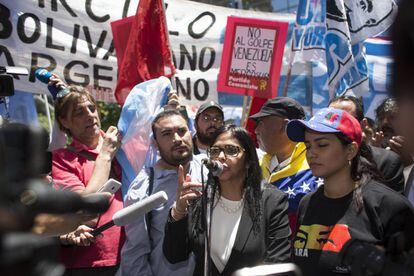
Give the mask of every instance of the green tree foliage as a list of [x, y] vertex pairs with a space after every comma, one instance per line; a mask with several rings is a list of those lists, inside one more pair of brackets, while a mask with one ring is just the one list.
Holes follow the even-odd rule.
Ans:
[[121, 109], [120, 105], [116, 103], [112, 103], [98, 102], [98, 110], [100, 111], [101, 125], [102, 130], [105, 131], [107, 130], [109, 126], [114, 125], [112, 126], [117, 126], [120, 115]]

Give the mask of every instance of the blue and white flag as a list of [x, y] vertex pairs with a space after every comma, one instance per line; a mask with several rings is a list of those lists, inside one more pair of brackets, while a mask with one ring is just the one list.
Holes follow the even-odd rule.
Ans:
[[393, 0], [362, 0], [358, 1], [352, 0], [300, 0], [298, 7], [296, 22], [292, 37], [292, 63], [309, 61], [319, 63], [325, 63], [328, 77], [327, 81], [330, 97], [351, 91], [357, 95], [362, 95], [369, 90], [368, 83], [368, 69], [365, 57], [365, 50], [362, 42], [366, 39], [377, 35], [384, 31], [390, 26], [397, 11], [397, 7]]
[[297, 62], [316, 61], [325, 62], [325, 52], [326, 18], [326, 0], [300, 0], [298, 6], [295, 25], [292, 36], [291, 51], [292, 55], [291, 58], [293, 63]]
[[328, 75], [328, 85], [330, 94], [342, 94], [351, 91], [357, 95], [363, 95], [369, 90], [368, 81], [368, 69], [365, 57], [365, 50], [362, 42], [366, 39], [377, 35], [383, 32], [390, 26], [397, 11], [397, 7], [393, 0], [362, 0], [358, 1], [352, 0], [333, 0], [326, 3], [326, 21], [327, 31], [325, 39], [326, 47], [326, 55]]
[[146, 162], [150, 163], [155, 159], [156, 151], [150, 147], [151, 143], [151, 124], [154, 118], [165, 104], [167, 96], [172, 87], [169, 79], [165, 77], [160, 77], [136, 85], [129, 94], [123, 106], [118, 124], [118, 128], [122, 136], [122, 145], [117, 154], [117, 159], [121, 166], [122, 170], [122, 194], [125, 195], [128, 189], [130, 184], [135, 178]]

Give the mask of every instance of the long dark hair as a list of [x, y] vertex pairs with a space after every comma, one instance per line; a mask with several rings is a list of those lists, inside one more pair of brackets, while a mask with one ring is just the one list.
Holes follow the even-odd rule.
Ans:
[[[363, 140], [355, 157], [351, 161], [351, 176], [352, 180], [356, 182], [356, 187], [353, 193], [353, 201], [355, 205], [358, 212], [362, 211], [363, 207], [363, 201], [362, 190], [363, 186], [372, 180], [382, 182], [383, 180], [382, 174], [379, 172], [375, 162], [373, 159], [372, 153], [370, 149], [366, 143]], [[348, 137], [341, 133], [335, 133], [335, 134], [343, 146], [347, 146], [353, 142], [348, 138]]]
[[[246, 154], [245, 159], [247, 170], [244, 185], [245, 195], [244, 193], [245, 204], [247, 204], [248, 211], [253, 223], [253, 228], [255, 232], [260, 231], [260, 219], [262, 210], [260, 205], [261, 197], [261, 185], [262, 175], [256, 150], [254, 143], [248, 132], [244, 128], [232, 125], [226, 125], [222, 127], [217, 131], [215, 140], [213, 143], [217, 140], [217, 137], [225, 133], [228, 133], [240, 143], [241, 147], [245, 150], [244, 153]], [[196, 230], [196, 232], [203, 231], [202, 222], [200, 218], [201, 212], [201, 208], [195, 207], [192, 220], [199, 226], [192, 230]], [[215, 177], [215, 189], [213, 193], [215, 196], [217, 190], [220, 197], [220, 190], [219, 179]]]

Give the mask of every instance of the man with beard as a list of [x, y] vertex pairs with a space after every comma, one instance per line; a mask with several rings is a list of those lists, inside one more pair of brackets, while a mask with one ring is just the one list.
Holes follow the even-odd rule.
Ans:
[[162, 245], [164, 234], [164, 227], [167, 220], [169, 210], [173, 205], [176, 194], [178, 182], [178, 166], [182, 165], [186, 173], [196, 182], [201, 182], [201, 157], [192, 157], [193, 145], [186, 118], [178, 110], [167, 110], [158, 114], [152, 122], [153, 143], [159, 152], [160, 158], [154, 167], [143, 169], [129, 187], [125, 200], [125, 207], [144, 199], [150, 195], [160, 191], [165, 191], [169, 197], [167, 203], [125, 227], [126, 235], [126, 241], [121, 252], [121, 264], [120, 271], [121, 275], [158, 275], [162, 276], [187, 275], [192, 275], [194, 265], [191, 260], [175, 264], [168, 263], [163, 254]]
[[207, 149], [211, 144], [214, 141], [217, 130], [223, 125], [224, 118], [223, 109], [219, 104], [213, 101], [210, 101], [201, 105], [198, 110], [195, 119], [195, 124], [196, 134], [193, 139], [194, 150], [194, 154], [198, 154], [202, 153], [206, 154]]

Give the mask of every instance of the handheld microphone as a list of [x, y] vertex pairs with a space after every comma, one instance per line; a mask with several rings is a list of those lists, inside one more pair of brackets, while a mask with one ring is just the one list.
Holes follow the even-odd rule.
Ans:
[[[48, 84], [52, 75], [52, 73], [43, 68], [37, 68], [35, 72], [35, 77], [40, 81], [43, 83]], [[54, 85], [48, 85], [48, 89], [55, 100], [57, 96], [58, 98], [58, 93], [62, 94], [62, 97], [68, 93], [62, 93], [68, 91], [68, 89], [64, 87], [58, 87]]]
[[202, 163], [206, 166], [213, 175], [217, 177], [220, 176], [223, 171], [223, 167], [222, 163], [217, 161], [206, 158], [204, 158], [203, 160], [202, 158]]
[[91, 233], [94, 237], [106, 230], [115, 225], [120, 226], [124, 226], [131, 223], [133, 221], [151, 211], [163, 203], [167, 202], [168, 198], [167, 194], [163, 191], [160, 191], [140, 201], [120, 210], [113, 215], [112, 220], [105, 224], [93, 230]]

